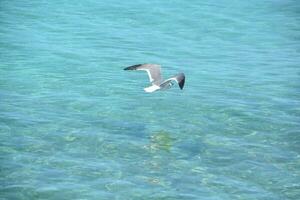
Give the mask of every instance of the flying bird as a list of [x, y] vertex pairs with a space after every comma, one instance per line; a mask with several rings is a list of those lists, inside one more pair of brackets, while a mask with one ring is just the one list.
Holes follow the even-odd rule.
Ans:
[[176, 81], [181, 89], [183, 89], [185, 81], [185, 77], [184, 73], [180, 73], [168, 79], [164, 80], [163, 79], [161, 73], [161, 66], [157, 64], [138, 64], [136, 65], [135, 65], [124, 68], [124, 70], [143, 70], [147, 72], [149, 77], [150, 82], [152, 85], [148, 87], [144, 88], [144, 91], [150, 93], [159, 90], [165, 90], [170, 88], [174, 85], [174, 81]]

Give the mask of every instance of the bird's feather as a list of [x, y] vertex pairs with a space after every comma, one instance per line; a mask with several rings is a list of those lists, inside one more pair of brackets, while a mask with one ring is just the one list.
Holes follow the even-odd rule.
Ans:
[[161, 83], [162, 79], [161, 73], [161, 69], [160, 65], [154, 64], [136, 64], [138, 65], [133, 65], [125, 68], [124, 70], [143, 70], [147, 72], [150, 82], [154, 85], [159, 85]]
[[176, 81], [178, 84], [181, 90], [182, 89], [183, 89], [185, 82], [185, 77], [184, 73], [180, 73], [166, 80], [162, 83], [161, 82], [161, 86], [163, 86], [167, 84], [172, 81]]

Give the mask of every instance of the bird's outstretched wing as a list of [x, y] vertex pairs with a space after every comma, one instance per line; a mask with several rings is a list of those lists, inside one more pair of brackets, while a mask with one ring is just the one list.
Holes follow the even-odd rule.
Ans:
[[143, 70], [147, 71], [149, 78], [150, 82], [154, 85], [160, 85], [160, 84], [162, 80], [161, 69], [160, 65], [154, 64], [138, 64], [136, 65], [130, 66], [125, 68], [124, 70]]
[[161, 84], [162, 88], [163, 86], [163, 85], [167, 84], [172, 81], [176, 81], [178, 84], [181, 90], [182, 89], [183, 89], [185, 82], [185, 77], [184, 73], [180, 73], [166, 80], [162, 83]]

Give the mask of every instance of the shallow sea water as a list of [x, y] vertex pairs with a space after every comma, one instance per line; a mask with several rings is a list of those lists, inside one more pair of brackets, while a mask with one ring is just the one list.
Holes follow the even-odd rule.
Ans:
[[[300, 199], [300, 29], [300, 3], [295, 0], [231, 1], [227, 0], [215, 1], [177, 1], [97, 1], [93, 0], [81, 1], [15, 1], [1, 0], [0, 7], [0, 199], [205, 199], [209, 200], [254, 199]], [[122, 71], [124, 67], [140, 63], [158, 63], [162, 65], [165, 78], [182, 71], [186, 74], [186, 84], [184, 90], [174, 87], [167, 91], [148, 94], [142, 90], [149, 84], [146, 73]]]

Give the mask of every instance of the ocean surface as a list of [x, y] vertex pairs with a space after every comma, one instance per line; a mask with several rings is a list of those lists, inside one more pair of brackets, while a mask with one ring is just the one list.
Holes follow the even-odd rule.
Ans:
[[[224, 0], [216, 1], [184, 0], [164, 1], [160, 0], [104, 1], [89, 0], [85, 1], [57, 0], [48, 1], [0, 0], [0, 200], [39, 199], [62, 199], [173, 200], [177, 199], [226, 200], [240, 199], [249, 200], [271, 200], [300, 199], [300, 2], [296, 0]], [[162, 65], [163, 74], [165, 78], [183, 71], [186, 76], [185, 90], [180, 90], [177, 85], [166, 91], [148, 94], [142, 90], [149, 85], [147, 74], [141, 71], [123, 71], [125, 67], [141, 63], [157, 63]]]

